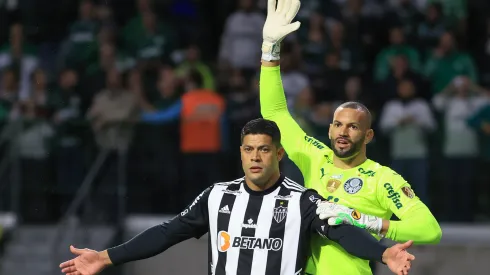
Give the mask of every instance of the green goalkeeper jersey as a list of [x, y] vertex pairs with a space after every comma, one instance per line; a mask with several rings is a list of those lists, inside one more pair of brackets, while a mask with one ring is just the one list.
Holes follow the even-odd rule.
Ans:
[[[314, 138], [307, 135], [298, 125], [288, 112], [279, 67], [261, 67], [260, 96], [261, 109], [263, 117], [275, 121], [281, 132], [281, 142], [291, 160], [296, 164], [303, 174], [306, 187], [315, 189], [326, 199], [358, 210], [363, 213], [380, 217], [389, 220], [394, 213], [401, 221], [391, 221], [386, 237], [398, 241], [414, 240], [415, 243], [435, 243], [440, 240], [441, 232], [439, 225], [427, 207], [416, 196], [407, 182], [390, 168], [381, 165], [371, 160], [367, 160], [359, 166], [349, 169], [341, 169], [333, 166], [333, 151], [328, 147]], [[353, 256], [344, 251], [339, 245], [331, 241], [313, 236], [312, 241], [312, 256], [306, 269], [306, 274], [329, 275], [341, 275], [372, 274], [368, 261]]]

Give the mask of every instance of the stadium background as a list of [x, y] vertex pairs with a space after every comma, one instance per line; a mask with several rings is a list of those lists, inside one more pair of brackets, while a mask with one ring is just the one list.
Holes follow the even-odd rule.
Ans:
[[[204, 187], [215, 181], [232, 179], [241, 176], [239, 152], [239, 131], [246, 121], [259, 116], [257, 77], [265, 1], [259, 0], [256, 7], [249, 0], [110, 0], [88, 1], [36, 0], [0, 0], [0, 176], [1, 274], [57, 274], [56, 264], [69, 257], [67, 244], [100, 249], [119, 242], [179, 211]], [[369, 146], [368, 157], [395, 168], [406, 177], [443, 225], [443, 243], [436, 248], [421, 248], [414, 250], [419, 260], [414, 274], [450, 274], [477, 273], [490, 253], [490, 113], [490, 25], [489, 2], [484, 0], [303, 0], [298, 19], [303, 22], [301, 29], [284, 42], [281, 55], [284, 84], [290, 109], [297, 120], [308, 133], [325, 142], [333, 111], [340, 101], [355, 100], [365, 103], [374, 113], [376, 138]], [[172, 249], [155, 260], [129, 265], [124, 274], [137, 275], [160, 273], [166, 268], [169, 274], [206, 274], [206, 241], [194, 240]], [[222, 110], [199, 102], [199, 98], [185, 98], [193, 79], [188, 75], [191, 69], [197, 70], [207, 88], [220, 95], [226, 107]], [[215, 121], [217, 127], [204, 130], [186, 130], [186, 105], [194, 102], [198, 115]], [[282, 172], [299, 182], [303, 181], [296, 168], [287, 159]], [[411, 117], [389, 125], [390, 118], [401, 116], [401, 107], [415, 110]], [[111, 269], [106, 273], [123, 274], [123, 269]], [[418, 132], [424, 132], [423, 139], [416, 139]], [[202, 144], [190, 150], [187, 144]], [[423, 108], [430, 108], [431, 112], [424, 115]]]

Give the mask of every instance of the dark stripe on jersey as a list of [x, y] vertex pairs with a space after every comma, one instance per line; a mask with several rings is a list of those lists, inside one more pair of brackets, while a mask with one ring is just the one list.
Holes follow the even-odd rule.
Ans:
[[[281, 274], [281, 268], [282, 254], [283, 246], [279, 251], [270, 250], [268, 253], [266, 269], [266, 275], [277, 275]], [[279, 223], [273, 219], [270, 230], [269, 234], [269, 238], [278, 238], [282, 239], [284, 244], [284, 241], [285, 225], [287, 217]], [[289, 200], [277, 199], [275, 203], [275, 209], [279, 207], [288, 207]], [[289, 196], [292, 192], [285, 187], [281, 186], [281, 190], [279, 191], [278, 196]], [[295, 251], [291, 251], [291, 253], [298, 253]]]
[[[218, 212], [217, 227], [217, 232], [224, 231], [228, 231], [228, 228], [231, 214], [224, 213]], [[236, 195], [232, 193], [228, 193], [224, 192], [219, 208], [220, 210], [225, 207], [228, 206], [230, 213], [232, 211], [236, 197]], [[227, 253], [222, 253], [218, 253], [218, 258], [216, 271], [216, 275], [225, 275], [225, 269], [227, 258]], [[230, 184], [226, 190], [231, 191], [239, 191], [241, 184]]]
[[[261, 207], [263, 202], [264, 196], [255, 196], [251, 195], [248, 201], [243, 223], [245, 225], [257, 225], [258, 218]], [[237, 275], [250, 275], [252, 267], [252, 263], [254, 251], [254, 249], [241, 249], [240, 252], [238, 262]], [[241, 236], [255, 237], [256, 228], [252, 227], [249, 228], [242, 226]]]

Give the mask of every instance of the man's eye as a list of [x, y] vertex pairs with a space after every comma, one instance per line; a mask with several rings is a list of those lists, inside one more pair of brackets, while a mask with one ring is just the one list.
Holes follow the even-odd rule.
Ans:
[[350, 127], [355, 130], [359, 129], [358, 128], [357, 126], [353, 125]]

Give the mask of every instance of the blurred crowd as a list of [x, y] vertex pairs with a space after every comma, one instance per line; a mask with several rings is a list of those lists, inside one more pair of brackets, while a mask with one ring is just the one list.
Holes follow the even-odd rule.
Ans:
[[[249, 120], [259, 116], [258, 87], [263, 24], [265, 19], [266, 0], [194, 0], [48, 1], [32, 0], [24, 1], [0, 1], [0, 90], [1, 150], [3, 159], [11, 157], [10, 149], [15, 143], [21, 162], [21, 211], [27, 221], [52, 221], [66, 210], [99, 152], [110, 151], [109, 158], [96, 180], [93, 198], [95, 211], [94, 218], [111, 218], [117, 181], [117, 160], [123, 158], [127, 162], [128, 206], [131, 212], [160, 213], [176, 213], [203, 189], [213, 182], [230, 180], [242, 175], [239, 151], [241, 127]], [[477, 0], [469, 7], [466, 0], [304, 0], [297, 19], [302, 22], [301, 29], [282, 43], [281, 70], [289, 108], [296, 120], [307, 133], [328, 144], [328, 128], [335, 108], [343, 101], [362, 101], [373, 113], [376, 138], [367, 151], [369, 157], [396, 170], [410, 182], [418, 196], [432, 208], [439, 220], [467, 222], [489, 218], [490, 204], [490, 81], [490, 17]], [[283, 161], [283, 173], [302, 183], [301, 174], [290, 160]], [[3, 173], [1, 181], [10, 182], [9, 174]], [[6, 197], [0, 208], [9, 208]]]

